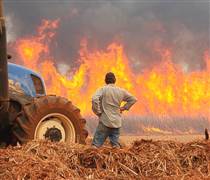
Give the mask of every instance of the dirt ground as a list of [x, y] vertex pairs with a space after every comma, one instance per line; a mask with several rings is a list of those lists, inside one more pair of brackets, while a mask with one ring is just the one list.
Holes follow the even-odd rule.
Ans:
[[200, 135], [196, 134], [194, 135], [191, 134], [187, 135], [148, 135], [136, 136], [130, 135], [132, 136], [121, 136], [120, 140], [127, 145], [133, 144], [132, 143], [133, 141], [138, 140], [144, 139], [147, 140], [151, 140], [151, 139], [156, 141], [157, 140], [167, 140], [167, 141], [169, 140], [178, 142], [187, 143], [193, 141], [202, 140], [204, 139], [204, 135]]
[[[190, 134], [186, 135], [187, 134], [183, 135], [143, 135], [139, 136], [131, 135], [122, 135], [120, 138], [120, 143], [124, 146], [131, 146], [134, 141], [138, 140], [138, 141], [142, 139], [147, 140], [151, 140], [158, 141], [156, 140], [167, 141], [172, 141], [184, 143], [188, 143], [189, 142], [202, 140], [204, 139], [204, 135], [196, 134]], [[92, 136], [87, 139], [87, 143], [88, 145], [91, 144], [92, 138], [93, 138]]]

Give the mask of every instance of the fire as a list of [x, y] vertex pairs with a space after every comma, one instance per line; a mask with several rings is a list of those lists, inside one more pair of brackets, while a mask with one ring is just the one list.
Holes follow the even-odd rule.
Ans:
[[201, 116], [210, 117], [210, 61], [209, 54], [205, 53], [204, 57], [206, 61], [206, 70], [198, 71], [188, 73], [184, 72], [181, 67], [172, 63], [172, 58], [173, 54], [171, 50], [166, 48], [157, 50], [160, 54], [162, 58], [162, 62], [151, 69], [147, 69], [142, 73], [134, 73], [130, 66], [129, 62], [130, 62], [124, 51], [123, 45], [114, 43], [110, 44], [106, 50], [97, 50], [97, 49], [90, 51], [88, 48], [88, 43], [85, 39], [81, 41], [80, 58], [78, 61], [80, 65], [77, 70], [66, 75], [62, 75], [57, 69], [55, 64], [56, 60], [50, 55], [49, 45], [56, 35], [56, 30], [59, 24], [59, 20], [53, 21], [44, 20], [37, 31], [37, 35], [18, 40], [16, 44], [17, 53], [22, 61], [21, 63], [25, 66], [39, 72], [44, 78], [47, 88], [48, 94], [54, 94], [67, 97], [69, 99], [80, 108], [83, 115], [91, 115], [91, 97], [96, 89], [104, 85], [104, 76], [107, 72], [111, 71], [115, 73], [117, 77], [117, 85], [122, 87], [130, 91], [138, 98], [138, 102], [130, 113], [137, 115], [166, 116], [188, 116], [192, 117]]
[[38, 64], [40, 60], [40, 56], [41, 56], [45, 54], [49, 54], [49, 49], [47, 44], [50, 43], [51, 39], [55, 36], [55, 34], [54, 30], [56, 30], [58, 26], [59, 20], [52, 21], [44, 20], [42, 21], [42, 25], [38, 28], [36, 37], [30, 37], [22, 39], [17, 42], [16, 49], [20, 58], [23, 62], [21, 63], [27, 67], [32, 69], [36, 71], [38, 70]]

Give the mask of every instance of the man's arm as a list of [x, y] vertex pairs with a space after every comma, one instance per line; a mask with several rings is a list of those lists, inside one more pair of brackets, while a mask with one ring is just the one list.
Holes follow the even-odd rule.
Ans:
[[125, 90], [123, 90], [124, 94], [124, 96], [123, 101], [127, 102], [124, 106], [120, 108], [121, 113], [122, 112], [126, 110], [129, 110], [133, 104], [135, 104], [137, 102], [137, 98], [135, 97], [131, 94]]
[[99, 88], [93, 96], [92, 99], [92, 109], [94, 113], [98, 116], [100, 116], [102, 112], [101, 102], [103, 91], [102, 87], [100, 90]]

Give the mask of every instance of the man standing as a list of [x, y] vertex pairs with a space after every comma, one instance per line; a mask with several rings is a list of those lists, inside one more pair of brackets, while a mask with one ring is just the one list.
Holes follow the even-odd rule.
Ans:
[[[129, 110], [133, 104], [138, 100], [128, 92], [125, 90], [116, 86], [115, 85], [116, 80], [115, 76], [112, 72], [108, 72], [105, 77], [105, 81], [106, 85], [96, 91], [92, 98], [92, 109], [95, 114], [99, 117], [99, 123], [94, 136], [92, 144], [93, 146], [98, 147], [102, 146], [108, 136], [109, 138], [112, 146], [115, 147], [120, 147], [119, 141], [120, 129], [122, 124], [122, 120], [121, 113], [126, 110]], [[125, 105], [121, 107], [121, 102], [126, 102], [126, 104]]]

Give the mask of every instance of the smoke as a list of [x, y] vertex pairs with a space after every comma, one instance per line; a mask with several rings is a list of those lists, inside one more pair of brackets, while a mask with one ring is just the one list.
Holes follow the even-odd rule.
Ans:
[[186, 1], [172, 0], [168, 1], [162, 0], [134, 1], [118, 0], [114, 1], [108, 0], [95, 1], [91, 0], [80, 0], [76, 1], [68, 0], [24, 0], [5, 0], [5, 11], [8, 18], [8, 31], [9, 41], [12, 42], [20, 38], [34, 34], [42, 19], [60, 19], [60, 25], [57, 34], [56, 41], [52, 43], [51, 47], [53, 56], [59, 61], [55, 64], [65, 64], [59, 67], [62, 71], [66, 71], [68, 66], [72, 67], [77, 66], [78, 53], [81, 39], [87, 38], [89, 48], [93, 50], [97, 48], [104, 49], [113, 41], [122, 43], [130, 60], [130, 63], [134, 70], [138, 72], [160, 62], [161, 58], [159, 54], [156, 50], [159, 48], [168, 48], [172, 50], [174, 62], [183, 66], [186, 71], [199, 70], [205, 68], [205, 63], [203, 60], [203, 54], [209, 47], [209, 17], [210, 13], [209, 7], [210, 3], [207, 1]]

